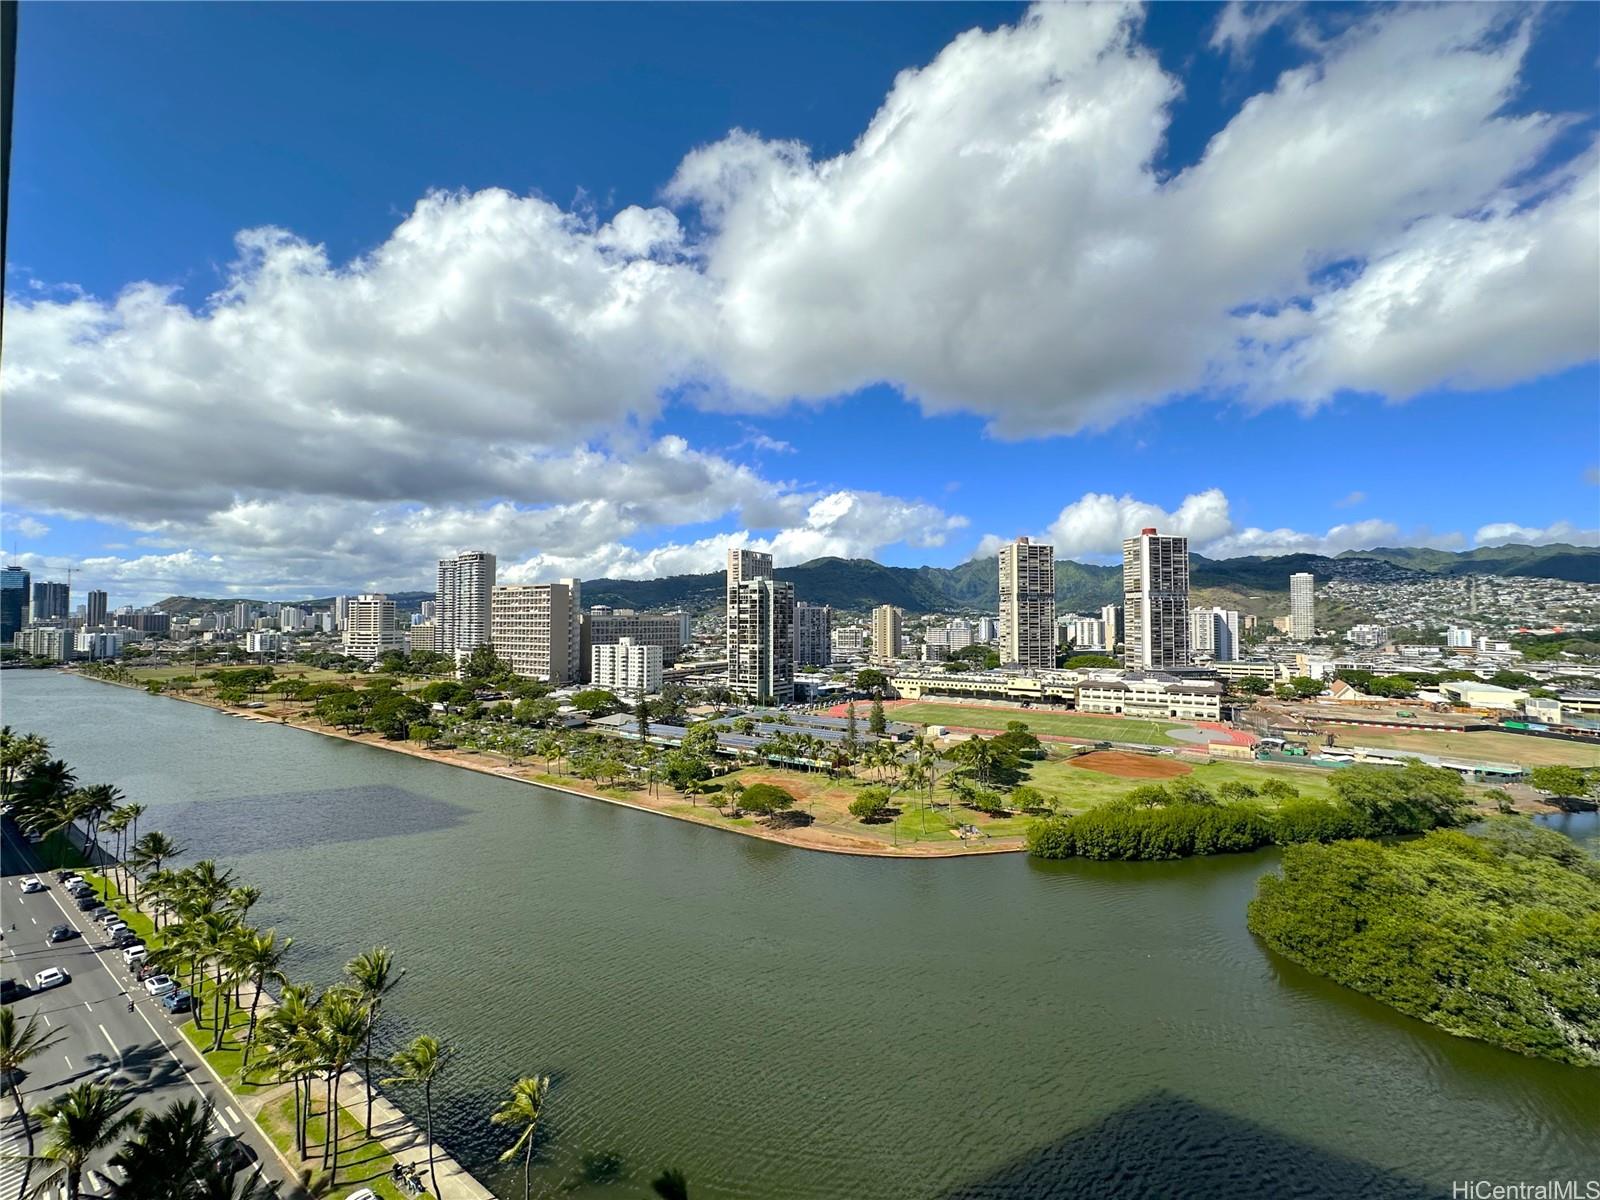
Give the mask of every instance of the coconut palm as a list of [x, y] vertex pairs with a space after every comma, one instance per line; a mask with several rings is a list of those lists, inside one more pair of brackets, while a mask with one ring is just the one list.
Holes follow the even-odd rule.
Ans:
[[275, 929], [262, 932], [252, 929], [242, 929], [238, 933], [229, 952], [231, 967], [237, 978], [251, 982], [254, 989], [249, 1011], [249, 1021], [241, 1068], [241, 1076], [248, 1068], [257, 1028], [257, 1016], [259, 1001], [268, 982], [286, 986], [288, 979], [281, 966], [294, 940], [290, 937], [280, 942]]
[[194, 1100], [179, 1100], [159, 1112], [145, 1115], [133, 1136], [126, 1140], [109, 1161], [123, 1172], [126, 1181], [117, 1188], [117, 1200], [166, 1200], [175, 1195], [189, 1195], [189, 1189], [183, 1186], [215, 1158], [209, 1147], [213, 1111], [211, 1105]]
[[323, 1062], [327, 1064], [327, 1081], [325, 1110], [327, 1133], [324, 1145], [324, 1167], [329, 1170], [328, 1183], [332, 1185], [337, 1177], [339, 1136], [337, 1095], [342, 1076], [368, 1036], [370, 1013], [357, 990], [340, 987], [325, 992], [318, 1009], [317, 1037]]
[[512, 1161], [520, 1152], [524, 1160], [524, 1200], [528, 1200], [531, 1177], [531, 1158], [536, 1129], [544, 1108], [550, 1085], [549, 1076], [537, 1076], [520, 1077], [512, 1087], [510, 1096], [500, 1109], [491, 1116], [491, 1123], [517, 1126], [520, 1131], [516, 1140], [500, 1157], [500, 1162]]
[[667, 1168], [651, 1184], [652, 1189], [661, 1200], [689, 1200], [688, 1186], [686, 1177], [682, 1171], [674, 1168]]
[[0, 795], [9, 796], [14, 786], [27, 771], [47, 758], [49, 746], [46, 740], [35, 734], [16, 735], [9, 725], [0, 728]]
[[165, 833], [158, 830], [149, 832], [134, 842], [131, 854], [131, 864], [136, 872], [147, 872], [147, 879], [163, 875], [163, 864], [182, 854], [183, 850]]
[[119, 891], [125, 891], [121, 875], [122, 858], [121, 853], [121, 839], [127, 828], [129, 821], [122, 808], [117, 808], [106, 814], [101, 825], [102, 831], [112, 837], [113, 847], [109, 868], [109, 872], [115, 880]]
[[50, 1169], [33, 1190], [35, 1197], [54, 1191], [64, 1183], [66, 1200], [79, 1200], [82, 1173], [92, 1156], [118, 1139], [141, 1119], [139, 1110], [127, 1111], [132, 1097], [122, 1089], [91, 1083], [81, 1083], [35, 1109], [32, 1115], [42, 1123], [44, 1138], [43, 1150], [32, 1157], [32, 1161], [49, 1165]]
[[430, 1182], [435, 1196], [439, 1194], [435, 1167], [432, 1116], [432, 1086], [448, 1055], [448, 1050], [430, 1035], [420, 1035], [407, 1046], [392, 1056], [390, 1060], [399, 1074], [382, 1080], [385, 1085], [411, 1084], [421, 1086], [423, 1090], [425, 1111], [425, 1129], [428, 1146], [428, 1159]]
[[[26, 1112], [18, 1086], [19, 1080], [26, 1064], [56, 1044], [65, 1034], [65, 1030], [50, 1032], [40, 1027], [38, 1015], [30, 1015], [25, 1022], [19, 1020], [13, 1007], [0, 1007], [0, 1077], [9, 1091], [24, 1129], [29, 1161], [33, 1157], [35, 1149], [32, 1123]], [[31, 1167], [31, 1161], [24, 1166], [23, 1190], [26, 1190], [27, 1175]]]
[[295, 1117], [295, 1145], [302, 1158], [306, 1156], [306, 1125], [309, 1117], [311, 1078], [313, 1071], [321, 1067], [320, 1046], [315, 1035], [318, 1023], [317, 1002], [310, 985], [285, 984], [277, 1004], [262, 1022], [261, 1039], [268, 1061], [280, 1080], [293, 1082], [296, 1108]]
[[227, 898], [227, 904], [242, 920], [246, 917], [249, 911], [261, 898], [262, 892], [259, 887], [252, 885], [240, 885], [230, 889]]
[[[138, 820], [146, 810], [146, 806], [135, 802], [124, 805], [120, 811], [127, 817], [128, 825], [123, 842], [124, 852], [118, 856], [126, 863], [128, 851], [138, 841]], [[132, 871], [127, 871], [125, 877], [124, 890], [131, 892]]]
[[372, 1119], [373, 1097], [371, 1074], [371, 1049], [373, 1030], [377, 1023], [384, 995], [397, 986], [404, 975], [404, 970], [395, 972], [392, 951], [386, 947], [375, 947], [356, 956], [345, 965], [345, 973], [358, 990], [363, 1003], [370, 1013], [365, 1036], [363, 1074], [366, 1096], [365, 1133], [370, 1138], [372, 1134]]

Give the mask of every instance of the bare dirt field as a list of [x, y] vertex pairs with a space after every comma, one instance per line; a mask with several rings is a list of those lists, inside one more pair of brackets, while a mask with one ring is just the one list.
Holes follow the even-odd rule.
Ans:
[[1168, 779], [1188, 774], [1193, 770], [1189, 765], [1169, 759], [1121, 751], [1096, 751], [1070, 759], [1069, 765], [1122, 778], [1143, 779]]

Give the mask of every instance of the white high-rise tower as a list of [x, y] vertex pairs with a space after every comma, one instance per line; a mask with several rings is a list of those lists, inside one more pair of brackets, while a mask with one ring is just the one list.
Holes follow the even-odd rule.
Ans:
[[439, 561], [435, 616], [437, 645], [440, 652], [460, 661], [468, 656], [475, 647], [490, 644], [492, 636], [492, 597], [496, 574], [496, 557], [485, 551], [469, 551]]
[[999, 651], [1002, 662], [1034, 670], [1049, 669], [1055, 666], [1056, 638], [1055, 589], [1053, 546], [1031, 542], [1025, 537], [1001, 547], [999, 554]]
[[1290, 575], [1290, 614], [1289, 635], [1298, 640], [1309, 640], [1315, 636], [1314, 594], [1314, 576], [1310, 573], [1301, 572]]
[[1124, 659], [1129, 668], [1158, 669], [1190, 664], [1189, 564], [1187, 537], [1159, 535], [1154, 527], [1146, 527], [1138, 536], [1124, 540]]

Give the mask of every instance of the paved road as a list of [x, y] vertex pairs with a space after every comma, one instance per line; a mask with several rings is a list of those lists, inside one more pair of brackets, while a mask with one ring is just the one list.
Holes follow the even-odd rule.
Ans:
[[[169, 1016], [122, 965], [120, 952], [105, 945], [98, 928], [72, 903], [10, 821], [4, 821], [0, 849], [0, 976], [29, 982], [48, 965], [60, 967], [72, 976], [67, 985], [32, 994], [12, 1005], [21, 1018], [37, 1013], [52, 1030], [64, 1031], [64, 1038], [31, 1064], [20, 1089], [29, 1108], [85, 1079], [116, 1084], [135, 1092], [134, 1104], [151, 1112], [176, 1100], [200, 1097], [213, 1103], [219, 1132], [240, 1137], [255, 1150], [267, 1181], [287, 1197], [297, 1189], [283, 1186], [284, 1169], [274, 1152], [204, 1066], [176, 1024], [189, 1018]], [[6, 1099], [0, 1130], [0, 1153], [25, 1153], [22, 1125]], [[0, 1162], [0, 1200], [15, 1200], [21, 1175], [21, 1164]], [[45, 940], [50, 927], [68, 923], [81, 935], [53, 945]], [[27, 874], [37, 874], [48, 890], [24, 896], [18, 882]], [[91, 1167], [99, 1168], [109, 1152]]]

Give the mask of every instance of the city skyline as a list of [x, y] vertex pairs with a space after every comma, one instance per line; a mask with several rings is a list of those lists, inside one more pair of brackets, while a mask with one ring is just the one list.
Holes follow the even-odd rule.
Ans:
[[[1200, 555], [1599, 540], [1594, 266], [1597, 163], [1593, 8], [1270, 9], [1194, 6], [1036, 10], [948, 5], [794, 10], [649, 13], [605, 42], [623, 68], [674, 52], [690, 63], [663, 107], [632, 86], [568, 77], [601, 33], [597, 12], [504, 8], [448, 24], [425, 8], [399, 9], [376, 36], [310, 7], [249, 33], [338, 58], [331, 94], [286, 97], [286, 115], [247, 104], [261, 81], [221, 69], [249, 17], [229, 9], [110, 11], [40, 6], [24, 26], [7, 294], [5, 542], [37, 579], [63, 578], [68, 565], [120, 597], [422, 589], [416, 566], [468, 545], [496, 545], [507, 583], [715, 571], [731, 533], [784, 566], [827, 554], [948, 567], [1021, 535], [1054, 543], [1059, 557], [1114, 562], [1122, 539], [1148, 524], [1184, 535]], [[443, 114], [388, 161], [386, 121], [338, 97], [388, 93], [404, 78], [420, 107]], [[410, 64], [458, 41], [495, 45], [474, 81], [431, 79]], [[179, 199], [160, 183], [182, 164], [213, 157], [224, 170]], [[1488, 447], [1515, 490], [1445, 486], [1483, 468]], [[114, 190], [80, 186], [77, 173], [109, 156], [126, 166]], [[758, 178], [814, 215], [794, 224], [759, 201]], [[562, 96], [525, 84], [524, 52], [535, 53]], [[1328, 130], [1326, 160], [1294, 137], [1310, 121]], [[986, 154], [1012, 155], [1017, 172], [963, 171]], [[902, 288], [920, 293], [928, 319], [905, 323]], [[307, 156], [325, 171], [272, 171], [284, 155]], [[975, 296], [993, 308], [993, 327], [965, 323]], [[461, 105], [482, 116], [482, 137], [461, 138]], [[1519, 426], [1572, 436], [1499, 437], [1511, 413]], [[348, 54], [350, 40], [375, 36], [390, 54]], [[747, 54], [781, 30], [788, 55]], [[963, 102], [932, 120], [957, 78]], [[906, 190], [863, 184], [887, 170]]]

